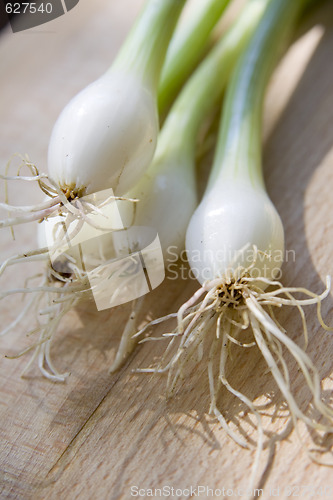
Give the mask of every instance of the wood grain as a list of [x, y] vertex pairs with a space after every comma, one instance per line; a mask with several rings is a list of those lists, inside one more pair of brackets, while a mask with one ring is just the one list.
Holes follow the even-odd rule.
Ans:
[[[19, 377], [29, 357], [12, 360], [2, 358], [0, 362], [0, 498], [21, 499], [130, 499], [132, 486], [143, 488], [160, 488], [167, 485], [182, 489], [202, 485], [225, 490], [225, 497], [238, 498], [237, 488], [246, 488], [255, 452], [242, 449], [227, 437], [216, 421], [208, 415], [209, 399], [205, 362], [200, 363], [191, 378], [184, 381], [173, 399], [165, 401], [165, 377], [132, 373], [135, 368], [147, 366], [163, 353], [162, 343], [146, 343], [139, 347], [124, 368], [112, 376], [107, 373], [130, 309], [128, 305], [99, 313], [85, 304], [70, 313], [55, 336], [52, 353], [60, 370], [70, 370], [71, 375], [65, 384], [56, 384], [42, 378], [36, 366], [30, 371], [28, 379]], [[326, 274], [333, 274], [333, 112], [333, 5], [329, 1], [325, 7], [313, 13], [305, 23], [303, 33], [283, 59], [271, 82], [265, 106], [265, 174], [269, 193], [282, 218], [286, 233], [286, 246], [296, 254], [283, 267], [284, 285], [304, 286], [318, 293], [324, 289]], [[0, 163], [3, 167], [14, 152], [26, 153], [45, 171], [48, 139], [56, 117], [71, 96], [103, 72], [112, 60], [142, 4], [142, 0], [96, 1], [81, 0], [71, 12], [43, 27], [13, 35], [9, 30], [0, 36], [1, 88], [0, 115]], [[260, 468], [262, 498], [287, 497], [286, 487], [294, 485], [328, 488], [318, 498], [332, 498], [333, 484], [331, 469], [311, 463], [293, 431], [285, 439], [277, 440], [275, 447], [264, 451]], [[286, 406], [256, 349], [243, 352], [235, 348], [229, 379], [253, 400], [266, 405], [265, 427], [272, 432], [284, 432], [288, 418]], [[323, 379], [323, 398], [331, 403], [333, 338], [318, 325], [315, 308], [306, 310], [310, 338], [308, 353], [315, 362]], [[196, 288], [195, 281], [166, 279], [162, 285], [146, 297], [142, 321], [176, 310]], [[242, 404], [223, 391], [218, 404], [234, 427], [243, 427], [255, 438], [252, 420]], [[16, 231], [16, 241], [6, 230], [1, 233], [1, 258], [35, 245], [35, 226], [31, 224]], [[32, 341], [24, 336], [34, 318], [27, 316], [21, 329], [1, 339], [0, 348], [2, 354], [18, 352]], [[22, 285], [24, 278], [36, 272], [36, 266], [9, 268], [1, 279], [1, 289]], [[300, 322], [294, 310], [284, 309], [278, 316], [293, 339], [302, 342]], [[305, 409], [310, 403], [299, 374], [291, 364], [292, 387]], [[0, 303], [2, 326], [14, 318], [21, 306], [18, 299]], [[34, 189], [27, 193], [25, 186], [17, 185], [10, 198], [18, 202], [32, 200]], [[299, 431], [307, 447], [315, 448], [316, 436], [301, 425]], [[333, 323], [333, 305], [331, 294], [322, 307], [326, 321]], [[211, 151], [201, 162], [200, 171], [208, 167]], [[300, 498], [314, 498], [308, 491], [299, 490]], [[189, 498], [186, 492], [173, 498]], [[164, 330], [156, 327], [156, 335]], [[325, 459], [333, 461], [329, 452]]]

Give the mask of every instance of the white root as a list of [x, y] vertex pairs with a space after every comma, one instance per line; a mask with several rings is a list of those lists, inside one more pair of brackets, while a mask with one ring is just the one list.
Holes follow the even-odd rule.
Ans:
[[[101, 227], [91, 215], [105, 216], [102, 209], [118, 200], [134, 202], [133, 218], [136, 212], [135, 207], [138, 200], [121, 196], [109, 196], [95, 204], [69, 190], [65, 193], [56, 183], [45, 174], [40, 173], [37, 167], [26, 156], [14, 155], [5, 168], [5, 175], [0, 175], [0, 179], [4, 181], [5, 193], [5, 201], [0, 204], [0, 209], [7, 212], [8, 216], [0, 221], [0, 228], [10, 227], [13, 232], [13, 226], [33, 221], [40, 221], [56, 217], [53, 231], [55, 243], [50, 247], [46, 247], [11, 256], [0, 264], [0, 276], [2, 276], [8, 267], [21, 263], [40, 262], [46, 261], [46, 267], [43, 273], [43, 282], [34, 286], [27, 286], [1, 291], [0, 300], [20, 293], [25, 297], [30, 295], [29, 299], [15, 319], [0, 332], [0, 336], [13, 331], [20, 325], [29, 311], [34, 311], [36, 326], [28, 332], [28, 336], [39, 334], [39, 339], [32, 346], [15, 356], [7, 357], [18, 357], [34, 349], [33, 355], [25, 369], [24, 374], [36, 360], [42, 374], [53, 381], [64, 381], [68, 374], [59, 374], [52, 361], [50, 351], [52, 338], [62, 318], [71, 309], [85, 296], [91, 295], [97, 285], [90, 286], [87, 270], [68, 253], [63, 253], [69, 273], [64, 274], [54, 269], [50, 260], [50, 253], [62, 248], [65, 242], [73, 240], [80, 232], [85, 223], [100, 231], [112, 232], [126, 229], [124, 228]], [[47, 199], [35, 205], [16, 206], [8, 202], [8, 183], [17, 181], [36, 182]], [[124, 331], [116, 358], [112, 368], [114, 370], [122, 364], [137, 342], [131, 338], [135, 330], [137, 311], [133, 310], [133, 316], [129, 321]], [[103, 250], [100, 246], [96, 251], [96, 259], [91, 257], [89, 261], [90, 267], [89, 279], [94, 278], [102, 288], [104, 282], [110, 277], [105, 270], [109, 262], [103, 254]], [[20, 159], [14, 176], [7, 174], [14, 158]], [[57, 238], [57, 232], [60, 225], [62, 237]], [[23, 170], [28, 170], [29, 175], [23, 175]], [[114, 290], [112, 300], [119, 291]]]
[[116, 371], [121, 368], [121, 367], [128, 358], [128, 357], [133, 351], [139, 339], [138, 337], [134, 337], [136, 330], [138, 315], [140, 312], [144, 298], [145, 297], [141, 297], [133, 301], [132, 306], [132, 310], [127, 322], [123, 330], [119, 346], [114, 360], [112, 364], [109, 369], [110, 374]]
[[[251, 476], [251, 485], [254, 486], [260, 465], [260, 457], [263, 449], [271, 445], [277, 435], [270, 436], [263, 428], [260, 409], [247, 396], [231, 386], [226, 375], [227, 362], [230, 357], [230, 347], [232, 343], [245, 348], [257, 346], [287, 403], [289, 408], [290, 420], [300, 440], [296, 425], [299, 420], [314, 430], [324, 433], [333, 433], [333, 409], [325, 404], [321, 398], [321, 385], [318, 371], [305, 351], [290, 338], [275, 318], [273, 308], [284, 305], [296, 307], [300, 315], [306, 345], [309, 340], [303, 306], [316, 303], [319, 322], [328, 330], [333, 330], [323, 323], [321, 312], [321, 303], [330, 291], [330, 278], [327, 278], [327, 285], [325, 291], [318, 295], [303, 288], [284, 287], [277, 281], [261, 280], [272, 287], [271, 291], [262, 291], [258, 286], [258, 278], [252, 279], [245, 269], [241, 277], [237, 271], [235, 279], [229, 276], [224, 280], [219, 279], [203, 285], [179, 310], [177, 314], [171, 314], [153, 321], [146, 325], [137, 335], [141, 335], [152, 326], [177, 316], [177, 326], [172, 332], [152, 339], [170, 339], [161, 360], [157, 366], [137, 369], [136, 372], [167, 373], [167, 396], [172, 395], [177, 384], [183, 378], [188, 367], [195, 359], [195, 352], [199, 350], [199, 360], [202, 356], [203, 344], [210, 345], [207, 367], [210, 396], [210, 411], [218, 420], [222, 427], [233, 440], [243, 447], [249, 448], [249, 435], [245, 435], [246, 441], [231, 428], [217, 405], [217, 395], [220, 388], [224, 387], [247, 406], [257, 420], [257, 436], [256, 453]], [[311, 394], [313, 406], [326, 421], [321, 423], [301, 410], [292, 392], [288, 365], [283, 352], [284, 347], [292, 355]], [[214, 361], [219, 351], [218, 376], [214, 375]], [[244, 336], [245, 332], [250, 333], [254, 339], [249, 342]], [[309, 298], [295, 298], [295, 293], [301, 293]], [[312, 460], [322, 464], [312, 453], [308, 452]], [[150, 341], [149, 336], [141, 341]]]
[[[17, 358], [33, 350], [34, 352], [23, 373], [24, 375], [36, 360], [42, 374], [52, 381], [63, 382], [69, 374], [58, 372], [51, 358], [50, 349], [53, 337], [62, 318], [85, 297], [90, 298], [94, 291], [98, 292], [99, 287], [103, 289], [111, 276], [108, 268], [110, 261], [98, 260], [96, 255], [96, 266], [89, 273], [76, 264], [75, 260], [68, 256], [68, 266], [72, 273], [69, 278], [60, 274], [52, 268], [49, 262], [40, 283], [30, 284], [24, 287], [4, 291], [0, 295], [0, 300], [18, 294], [31, 297], [20, 313], [13, 322], [4, 328], [0, 335], [13, 331], [25, 318], [25, 313], [29, 311], [33, 314], [37, 322], [37, 326], [28, 332], [27, 336], [39, 335], [39, 339], [28, 348], [16, 355], [6, 357], [11, 358]], [[140, 297], [132, 307], [132, 313], [123, 332], [116, 357], [109, 371], [115, 372], [124, 363], [131, 353], [139, 339], [133, 339], [133, 335], [136, 331], [137, 317], [140, 311], [144, 297]], [[117, 272], [122, 274], [122, 286], [126, 287], [127, 281], [130, 286], [133, 279], [133, 270], [128, 268], [132, 263], [127, 259], [123, 265], [117, 266]], [[110, 304], [117, 296], [120, 290], [114, 289], [110, 297]], [[94, 278], [95, 284], [90, 284]]]
[[[92, 203], [85, 200], [80, 201], [80, 193], [67, 189], [66, 193], [46, 174], [41, 174], [36, 166], [26, 157], [16, 154], [11, 158], [6, 167], [6, 175], [0, 175], [0, 179], [5, 181], [5, 202], [0, 203], [0, 208], [10, 213], [16, 213], [17, 215], [13, 217], [7, 217], [0, 221], [0, 228], [10, 227], [34, 221], [41, 221], [50, 217], [61, 215], [71, 215], [77, 219], [85, 222], [92, 226], [102, 230], [103, 228], [97, 226], [89, 215], [94, 214], [101, 213], [100, 209], [115, 200], [136, 202], [139, 200], [120, 196], [110, 196], [101, 202], [96, 206]], [[32, 182], [37, 182], [40, 189], [49, 198], [43, 202], [33, 205], [23, 206], [17, 206], [8, 203], [8, 182], [18, 180]], [[11, 165], [11, 160], [16, 157], [20, 159], [20, 163], [17, 169], [17, 175], [13, 176], [8, 176], [8, 171]], [[31, 172], [30, 176], [21, 175], [21, 171], [24, 167]]]
[[19, 206], [11, 205], [7, 203], [0, 203], [0, 208], [1, 208], [10, 212], [39, 212], [49, 208], [53, 208], [56, 205], [60, 203], [60, 197], [52, 197], [51, 199], [41, 203], [33, 205], [21, 206], [23, 205]]

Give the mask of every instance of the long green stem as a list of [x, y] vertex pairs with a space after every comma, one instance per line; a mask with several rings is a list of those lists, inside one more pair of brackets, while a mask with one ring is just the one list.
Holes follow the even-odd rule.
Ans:
[[228, 89], [223, 111], [216, 153], [212, 172], [209, 181], [208, 190], [217, 182], [224, 182], [228, 178], [241, 178], [249, 181], [255, 186], [264, 187], [262, 168], [262, 151], [261, 137], [262, 109], [265, 89], [274, 66], [291, 33], [298, 16], [308, 0], [270, 0], [269, 5], [263, 18], [247, 49], [238, 63], [236, 67]]
[[181, 154], [182, 150], [186, 155], [195, 154], [195, 144], [198, 132], [204, 117], [210, 113], [221, 98], [224, 89], [238, 56], [242, 52], [256, 28], [270, 0], [249, 0], [238, 19], [205, 59], [190, 78], [172, 107], [160, 134], [157, 154], [169, 151], [172, 147]]
[[221, 16], [230, 1], [231, 0], [196, 0], [196, 4], [193, 8], [191, 4], [186, 20], [177, 27], [168, 49], [160, 80], [158, 91], [158, 101], [160, 114], [163, 114], [168, 108], [177, 94], [181, 86], [193, 70], [203, 54], [209, 35]]
[[152, 89], [156, 91], [166, 52], [174, 29], [180, 13], [184, 5], [186, 0], [148, 0], [140, 16], [136, 22], [130, 34], [127, 38], [111, 68], [111, 70], [115, 68], [133, 72], [140, 75], [143, 79]]

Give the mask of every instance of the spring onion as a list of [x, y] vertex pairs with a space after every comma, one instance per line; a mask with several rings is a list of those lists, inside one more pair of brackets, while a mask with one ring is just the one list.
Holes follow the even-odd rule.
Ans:
[[[50, 138], [48, 154], [49, 186], [44, 179], [41, 184], [39, 172], [35, 167], [33, 173], [41, 188], [50, 197], [47, 201], [27, 210], [21, 210], [17, 216], [0, 222], [0, 227], [12, 226], [26, 221], [39, 220], [50, 215], [53, 209], [62, 206], [64, 212], [69, 209], [67, 202], [95, 192], [110, 188], [117, 194], [126, 192], [135, 184], [149, 165], [154, 153], [159, 129], [157, 107], [157, 86], [165, 55], [172, 33], [185, 0], [149, 0], [111, 67], [106, 73], [83, 90], [70, 101], [61, 113], [55, 124]], [[13, 207], [2, 203], [2, 207], [12, 211]]]
[[[17, 206], [9, 204], [7, 199], [0, 206], [11, 214], [4, 220], [0, 221], [0, 229], [31, 221], [53, 220], [58, 223], [65, 220], [74, 222], [76, 233], [88, 225], [93, 226], [93, 217], [108, 201], [112, 204], [115, 198], [99, 201], [99, 206], [95, 206], [95, 192], [112, 190], [116, 193], [125, 192], [134, 185], [149, 165], [155, 150], [158, 132], [157, 88], [165, 54], [173, 31], [185, 0], [149, 0], [111, 67], [104, 75], [73, 98], [61, 113], [52, 131], [48, 152], [49, 176], [39, 172], [38, 168], [25, 157], [20, 157], [21, 162], [15, 175], [8, 175], [10, 163], [1, 179], [6, 182], [37, 182], [41, 190], [47, 197], [46, 201], [30, 206]], [[41, 334], [35, 354], [38, 358], [41, 371], [51, 379], [61, 380], [65, 379], [53, 366], [49, 354], [49, 346], [46, 341], [52, 334], [65, 312], [75, 305], [76, 299], [87, 290], [87, 279], [76, 266], [72, 276], [53, 268], [49, 261], [49, 247], [43, 247], [8, 258], [0, 267], [0, 276], [10, 264], [46, 260], [46, 269], [41, 282], [35, 287], [23, 288], [21, 293], [32, 293], [28, 308], [36, 308], [36, 314], [40, 319], [36, 331]], [[3, 330], [3, 334], [13, 329], [24, 317], [20, 314], [13, 323]], [[42, 295], [47, 305], [38, 309]], [[42, 366], [47, 358], [51, 373]], [[2, 298], [20, 290], [1, 293]], [[23, 169], [28, 170], [28, 175], [22, 175]], [[57, 293], [57, 300], [53, 301], [53, 293]]]
[[[217, 148], [212, 171], [205, 195], [190, 221], [186, 236], [186, 249], [191, 269], [202, 286], [176, 313], [177, 327], [167, 338], [171, 339], [165, 354], [157, 367], [147, 368], [138, 371], [168, 373], [168, 393], [172, 394], [179, 380], [195, 359], [202, 359], [204, 345], [208, 346], [209, 356], [207, 363], [211, 403], [210, 410], [230, 436], [243, 446], [248, 447], [249, 443], [234, 432], [217, 406], [217, 392], [222, 385], [245, 404], [257, 419], [258, 441], [251, 481], [252, 486], [258, 469], [260, 453], [264, 445], [264, 433], [259, 410], [247, 396], [231, 386], [225, 373], [231, 343], [245, 348], [257, 345], [288, 405], [293, 425], [299, 420], [314, 429], [325, 432], [333, 432], [333, 410], [322, 401], [319, 375], [308, 355], [286, 333], [276, 320], [272, 309], [284, 305], [295, 306], [300, 313], [307, 343], [307, 332], [303, 306], [317, 303], [319, 320], [325, 328], [320, 311], [320, 304], [330, 291], [330, 279], [323, 294], [317, 295], [302, 288], [286, 288], [275, 278], [283, 262], [284, 248], [284, 236], [281, 220], [266, 192], [262, 173], [261, 140], [262, 108], [265, 88], [274, 65], [306, 1], [302, 0], [271, 0], [256, 32], [236, 67], [229, 85], [223, 110]], [[288, 369], [282, 349], [287, 349], [296, 362], [311, 393], [314, 407], [329, 423], [323, 423], [303, 413], [291, 391]], [[294, 294], [299, 292], [306, 294], [305, 299], [296, 298]], [[169, 319], [171, 315], [153, 321], [150, 325]], [[251, 342], [246, 341], [249, 329], [253, 337]], [[214, 376], [216, 367], [218, 371], [217, 381]], [[136, 335], [141, 335], [148, 325]], [[219, 352], [218, 366], [215, 361]], [[270, 284], [270, 291], [265, 291]]]
[[[135, 206], [135, 211], [133, 215], [133, 205], [125, 202], [120, 205], [121, 218], [125, 225], [148, 226], [157, 230], [165, 261], [168, 261], [170, 247], [178, 256], [184, 247], [186, 229], [197, 204], [195, 173], [195, 155], [198, 132], [205, 117], [215, 108], [221, 97], [235, 62], [253, 33], [267, 5], [268, 0], [249, 0], [238, 19], [200, 65], [184, 87], [173, 105], [161, 130], [153, 162], [138, 184], [126, 194], [127, 198], [140, 200]], [[133, 320], [131, 328], [127, 328], [122, 340], [122, 345], [110, 370], [115, 371], [125, 359], [135, 344], [131, 338], [131, 330], [134, 334], [135, 323]], [[136, 308], [133, 318], [138, 314]]]

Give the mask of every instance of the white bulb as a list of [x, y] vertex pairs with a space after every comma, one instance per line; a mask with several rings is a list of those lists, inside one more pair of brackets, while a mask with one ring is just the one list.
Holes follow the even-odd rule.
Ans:
[[155, 230], [158, 234], [164, 256], [168, 258], [168, 250], [180, 250], [184, 248], [186, 228], [197, 204], [194, 169], [193, 162], [188, 156], [179, 154], [178, 150], [172, 151], [172, 147], [166, 154], [156, 155], [152, 165], [138, 183], [126, 196], [138, 199], [135, 212], [135, 217], [133, 222], [133, 203], [126, 202], [120, 202], [119, 207], [124, 226], [132, 225], [149, 227]]
[[49, 145], [48, 162], [50, 176], [64, 191], [68, 189], [79, 195], [94, 193], [111, 187], [116, 194], [122, 194], [129, 190], [137, 181], [151, 162], [156, 145], [158, 130], [158, 119], [155, 99], [151, 91], [134, 75], [115, 71], [107, 73], [84, 89], [69, 102], [60, 115], [53, 129]]
[[263, 189], [254, 188], [248, 183], [234, 183], [227, 181], [222, 186], [217, 184], [207, 193], [192, 217], [186, 235], [186, 248], [192, 271], [202, 285], [206, 280], [212, 280], [224, 276], [231, 270], [236, 270], [239, 265], [247, 269], [255, 259], [254, 245], [258, 250], [257, 258], [250, 275], [272, 279], [280, 269], [284, 255], [284, 234], [281, 220], [274, 206]]

